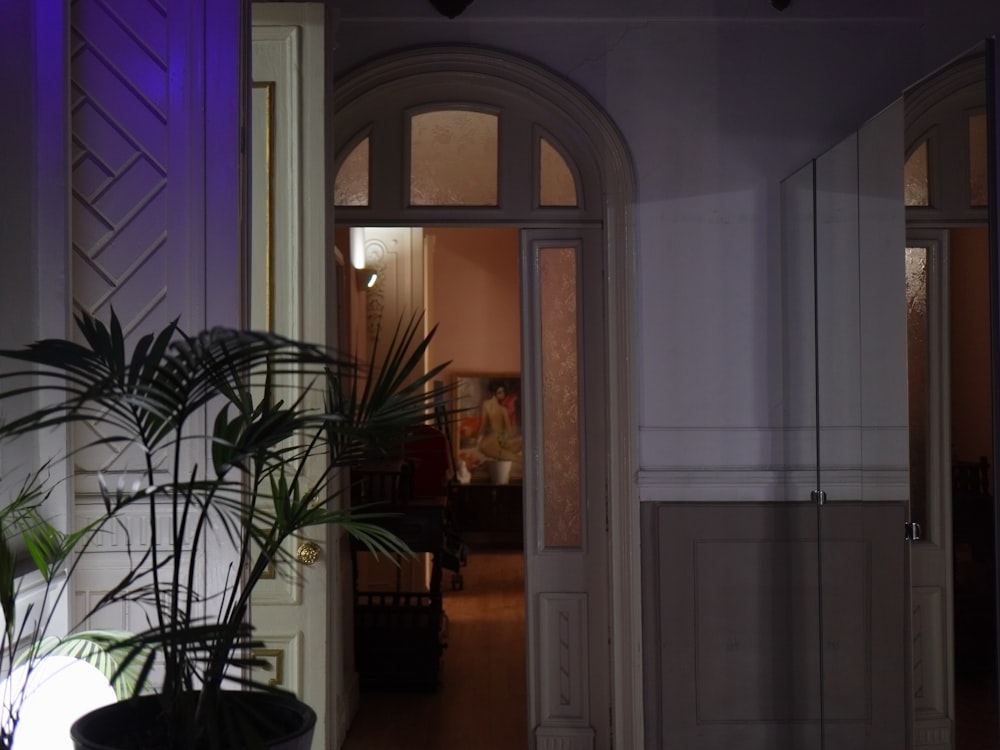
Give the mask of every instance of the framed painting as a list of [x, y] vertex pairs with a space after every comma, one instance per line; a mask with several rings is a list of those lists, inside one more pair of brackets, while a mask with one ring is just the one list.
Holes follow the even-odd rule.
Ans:
[[463, 463], [471, 482], [500, 484], [521, 481], [523, 470], [521, 403], [521, 383], [519, 374], [459, 374], [455, 381], [455, 397], [458, 410], [455, 426], [454, 444], [456, 452], [456, 465], [459, 475], [463, 474]]

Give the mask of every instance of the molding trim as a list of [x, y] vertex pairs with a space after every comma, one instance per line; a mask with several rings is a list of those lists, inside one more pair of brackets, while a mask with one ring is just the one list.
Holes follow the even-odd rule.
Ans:
[[536, 730], [537, 750], [594, 750], [594, 738], [592, 730], [584, 730], [569, 728], [559, 729], [548, 728]]
[[[935, 119], [934, 110], [946, 111], [952, 107], [953, 103], [947, 100], [954, 96], [959, 95], [980, 100], [985, 106], [985, 88], [986, 84], [985, 61], [985, 46], [972, 53], [966, 53], [927, 76], [912, 86], [905, 92], [906, 126], [908, 133], [920, 123]], [[907, 150], [912, 144], [906, 143]]]
[[[638, 473], [639, 498], [641, 502], [780, 502], [793, 501], [810, 502], [810, 492], [817, 488], [817, 472], [811, 468], [741, 467], [702, 466], [663, 469], [643, 470]], [[905, 499], [909, 494], [909, 473], [906, 467], [823, 467], [822, 486], [831, 501], [891, 501]]]

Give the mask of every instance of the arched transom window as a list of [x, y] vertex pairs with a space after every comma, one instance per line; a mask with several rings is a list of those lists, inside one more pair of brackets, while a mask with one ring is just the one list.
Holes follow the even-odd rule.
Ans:
[[985, 223], [988, 203], [986, 89], [982, 56], [975, 56], [955, 63], [948, 75], [938, 75], [907, 93], [906, 104], [907, 117], [906, 130], [908, 139], [904, 172], [904, 192], [908, 224]]
[[[475, 97], [462, 98], [463, 88], [473, 92], [472, 83], [430, 75], [403, 77], [366, 92], [367, 107], [355, 106], [357, 101], [343, 100], [339, 103], [334, 195], [338, 221], [371, 223], [376, 220], [521, 222], [599, 220], [601, 213], [598, 172], [593, 156], [577, 143], [563, 143], [551, 133], [572, 133], [579, 130], [560, 109], [543, 107], [521, 95], [516, 86], [498, 88], [489, 101], [483, 101], [481, 88]], [[368, 112], [368, 120], [352, 116], [352, 110]], [[373, 110], [380, 114], [375, 120], [369, 118]], [[378, 99], [378, 106], [372, 107], [371, 97]]]

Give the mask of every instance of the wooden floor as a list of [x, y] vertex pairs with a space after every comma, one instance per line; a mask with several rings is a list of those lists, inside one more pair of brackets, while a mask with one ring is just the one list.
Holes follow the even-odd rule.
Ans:
[[[523, 583], [524, 569], [522, 552], [473, 552], [463, 570], [464, 590], [452, 591], [445, 587], [444, 607], [448, 620], [448, 645], [443, 655], [441, 687], [436, 693], [363, 693], [360, 707], [342, 750], [516, 750], [527, 747], [524, 597]], [[446, 585], [451, 577], [445, 573]]]
[[[449, 621], [448, 644], [442, 662], [442, 686], [436, 693], [363, 693], [359, 710], [341, 750], [516, 750], [527, 748], [523, 582], [523, 555], [519, 552], [472, 553], [464, 570], [465, 589], [455, 592], [445, 587], [444, 606]], [[997, 688], [993, 678], [956, 681], [956, 750], [997, 750]]]
[[998, 746], [997, 684], [991, 675], [977, 677], [956, 678], [955, 689], [955, 750], [997, 750]]

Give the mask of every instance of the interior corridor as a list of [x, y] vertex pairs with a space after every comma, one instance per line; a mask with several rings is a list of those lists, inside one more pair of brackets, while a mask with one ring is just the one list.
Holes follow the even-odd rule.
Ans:
[[360, 707], [342, 750], [468, 750], [514, 750], [527, 746], [524, 596], [524, 560], [521, 551], [472, 552], [463, 571], [464, 589], [453, 592], [448, 585], [450, 577], [445, 573], [444, 608], [447, 618], [447, 645], [442, 658], [441, 687], [434, 693], [363, 692]]

